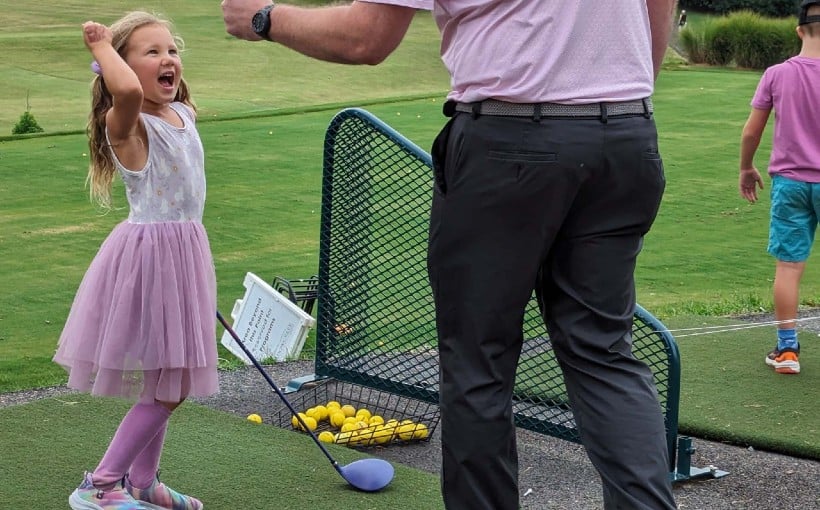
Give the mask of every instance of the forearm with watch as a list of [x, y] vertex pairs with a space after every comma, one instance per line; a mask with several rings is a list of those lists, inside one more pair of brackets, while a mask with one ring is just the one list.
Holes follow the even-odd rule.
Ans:
[[413, 18], [415, 10], [386, 4], [356, 1], [348, 5], [309, 8], [273, 3], [264, 6], [253, 15], [250, 23], [253, 33], [266, 40], [275, 42], [310, 57], [331, 62], [349, 64], [377, 64], [384, 60], [399, 44]]

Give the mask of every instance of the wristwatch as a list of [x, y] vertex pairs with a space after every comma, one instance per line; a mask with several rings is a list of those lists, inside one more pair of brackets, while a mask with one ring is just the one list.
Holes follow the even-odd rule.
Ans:
[[254, 32], [259, 36], [269, 41], [272, 41], [269, 32], [271, 27], [270, 12], [273, 8], [275, 4], [271, 3], [258, 11], [253, 17], [251, 22], [251, 26]]

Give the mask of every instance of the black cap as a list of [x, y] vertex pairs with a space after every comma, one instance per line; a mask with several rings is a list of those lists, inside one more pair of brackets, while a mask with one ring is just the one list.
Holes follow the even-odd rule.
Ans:
[[811, 23], [820, 22], [820, 15], [815, 15], [809, 16], [808, 13], [809, 8], [814, 5], [820, 6], [820, 0], [803, 0], [801, 4], [798, 23], [800, 25]]

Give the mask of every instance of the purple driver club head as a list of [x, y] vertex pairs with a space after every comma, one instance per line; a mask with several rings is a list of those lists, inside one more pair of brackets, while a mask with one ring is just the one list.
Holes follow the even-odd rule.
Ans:
[[394, 475], [394, 468], [390, 463], [381, 459], [371, 458], [367, 458], [354, 461], [344, 466], [337, 466], [337, 470], [350, 485], [362, 491], [371, 492], [375, 492], [380, 490], [387, 486], [392, 480]]
[[373, 458], [361, 459], [344, 466], [339, 465], [315, 434], [304, 422], [302, 418], [284, 394], [245, 345], [237, 334], [217, 309], [216, 316], [219, 321], [281, 400], [297, 419], [309, 436], [331, 463], [336, 470], [350, 485], [359, 490], [369, 492], [379, 491], [385, 487], [392, 481], [394, 474], [394, 467], [385, 460]]

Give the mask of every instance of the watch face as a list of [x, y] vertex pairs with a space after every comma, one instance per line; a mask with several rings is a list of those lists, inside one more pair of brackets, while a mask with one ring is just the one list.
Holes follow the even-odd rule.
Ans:
[[252, 19], [252, 28], [260, 37], [265, 30], [265, 15], [261, 12], [257, 12]]

